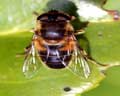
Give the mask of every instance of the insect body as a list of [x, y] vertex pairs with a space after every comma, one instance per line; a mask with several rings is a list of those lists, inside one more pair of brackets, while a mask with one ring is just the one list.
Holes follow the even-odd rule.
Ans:
[[26, 48], [26, 54], [25, 61], [23, 67], [23, 71], [25, 74], [26, 75], [32, 75], [38, 68], [39, 70], [39, 64], [41, 64], [41, 62], [48, 66], [50, 68], [59, 69], [63, 68], [67, 68], [73, 72], [77, 74], [81, 73], [84, 77], [88, 78], [91, 72], [90, 70], [89, 61], [90, 61], [85, 52], [80, 47], [76, 39], [74, 32], [75, 31], [73, 27], [69, 22], [75, 18], [73, 16], [69, 16], [68, 14], [54, 10], [52, 10], [48, 12], [41, 15], [37, 17], [37, 23], [32, 40], [32, 41], [29, 47]]
[[60, 13], [56, 11], [51, 11], [42, 15], [37, 18], [38, 22], [38, 28], [36, 28], [35, 34], [36, 39], [33, 40], [35, 48], [38, 50], [38, 53], [41, 59], [48, 67], [55, 68], [63, 68], [67, 66], [68, 65], [71, 58], [72, 50], [73, 52], [73, 47], [74, 45], [72, 44], [73, 42], [74, 41], [72, 36], [73, 32], [73, 27], [66, 21], [68, 21], [72, 18], [71, 17], [64, 14]]

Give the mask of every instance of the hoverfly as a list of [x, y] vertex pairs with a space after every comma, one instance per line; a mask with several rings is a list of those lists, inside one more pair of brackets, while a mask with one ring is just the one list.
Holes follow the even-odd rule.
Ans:
[[91, 62], [95, 64], [96, 64], [96, 62], [88, 57], [86, 53], [80, 46], [75, 36], [75, 31], [70, 21], [74, 20], [76, 18], [73, 16], [71, 16], [63, 12], [58, 11], [54, 10], [52, 10], [38, 16], [36, 21], [37, 23], [36, 27], [34, 30], [34, 34], [32, 38], [31, 44], [27, 47], [25, 53], [26, 53], [24, 62], [23, 69], [24, 74], [30, 76], [34, 73], [39, 69], [39, 64], [43, 63], [44, 64], [48, 66], [49, 68], [58, 69], [67, 68], [73, 72], [74, 73], [86, 77], [84, 78], [88, 78], [91, 72], [90, 65]]

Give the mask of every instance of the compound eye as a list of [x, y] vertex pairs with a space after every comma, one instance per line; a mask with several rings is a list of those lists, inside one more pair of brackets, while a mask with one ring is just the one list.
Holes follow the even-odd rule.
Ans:
[[47, 21], [48, 20], [48, 16], [46, 16], [39, 18], [38, 16], [37, 20], [43, 21]]
[[59, 21], [65, 21], [67, 19], [61, 16], [58, 16], [57, 19]]

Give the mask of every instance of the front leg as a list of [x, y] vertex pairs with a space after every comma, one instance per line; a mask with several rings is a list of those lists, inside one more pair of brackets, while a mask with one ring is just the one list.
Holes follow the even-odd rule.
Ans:
[[24, 54], [25, 58], [27, 57], [31, 49], [32, 45], [33, 44], [29, 44], [24, 50], [23, 56]]
[[81, 35], [85, 33], [85, 31], [81, 29], [80, 30], [76, 30], [74, 34], [75, 35]]
[[24, 52], [20, 53], [17, 54], [16, 57], [21, 57], [25, 56], [26, 59], [26, 57], [30, 51], [32, 46], [30, 43], [25, 49], [24, 47]]

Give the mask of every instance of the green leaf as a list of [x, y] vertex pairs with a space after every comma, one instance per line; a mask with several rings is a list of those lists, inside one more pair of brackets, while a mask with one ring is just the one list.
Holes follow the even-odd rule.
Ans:
[[[78, 36], [78, 40], [83, 48], [89, 55], [101, 63], [107, 64], [111, 64], [107, 67], [104, 67], [95, 65], [91, 65], [92, 67], [92, 72], [89, 78], [87, 79], [83, 79], [79, 76], [75, 75], [67, 69], [57, 70], [47, 68], [44, 64], [41, 64], [39, 72], [32, 78], [28, 79], [23, 75], [22, 70], [23, 63], [24, 59], [24, 57], [18, 58], [15, 56], [19, 53], [24, 51], [23, 49], [31, 42], [31, 38], [33, 34], [28, 31], [30, 29], [35, 27], [35, 18], [36, 17], [31, 14], [35, 11], [41, 13], [42, 13], [47, 10], [54, 9], [62, 10], [68, 13], [77, 17], [75, 21], [73, 22], [73, 26], [77, 29], [85, 27], [81, 21], [79, 20], [79, 16], [77, 12], [77, 8], [74, 2], [66, 0], [60, 0], [56, 2], [56, 0], [44, 0], [44, 2], [41, 0], [3, 0], [5, 1], [0, 1], [1, 6], [0, 7], [1, 12], [0, 15], [0, 45], [1, 43], [0, 52], [0, 65], [0, 96], [40, 96], [38, 95], [45, 96], [75, 96], [76, 94], [80, 94], [84, 92], [94, 88], [98, 86], [101, 80], [105, 78], [104, 74], [100, 71], [104, 71], [108, 68], [112, 66], [118, 65], [120, 64], [119, 43], [120, 39], [118, 34], [120, 30], [119, 29], [119, 20], [118, 22], [96, 23], [90, 23], [86, 29], [86, 31], [85, 35]], [[94, 4], [97, 6], [101, 6], [101, 4], [100, 0], [96, 0]], [[94, 1], [91, 0], [93, 3]]]
[[[72, 73], [67, 69], [59, 70], [49, 69], [43, 65], [41, 67], [39, 71], [34, 77], [34, 78], [29, 79], [25, 78], [22, 72], [23, 60], [24, 60], [23, 56], [22, 58], [15, 58], [16, 54], [23, 51], [22, 49], [30, 42], [30, 38], [32, 34], [26, 33], [18, 33], [16, 34], [1, 36], [0, 41], [1, 46], [0, 48], [2, 56], [1, 54], [0, 57], [1, 62], [0, 73], [0, 86], [1, 92], [0, 90], [0, 95], [5, 96], [18, 96], [22, 94], [24, 96], [28, 95], [31, 96], [39, 96], [39, 94], [45, 96], [59, 96], [69, 94], [68, 92], [64, 92], [64, 88], [69, 87], [73, 90], [70, 92], [74, 92], [74, 94], [84, 92], [82, 91], [87, 90], [96, 86], [98, 82], [102, 80], [104, 77], [105, 76], [101, 73], [99, 71], [96, 67], [97, 66], [92, 66], [94, 67], [91, 75], [89, 79], [82, 79], [78, 76], [77, 76]], [[79, 91], [76, 90], [80, 89], [79, 90]], [[85, 86], [85, 90], [84, 88]], [[22, 35], [23, 34], [25, 35]]]
[[4, 1], [0, 1], [0, 6], [1, 4], [0, 9], [1, 13], [0, 14], [0, 23], [1, 27], [0, 25], [1, 32], [7, 32], [3, 34], [11, 33], [19, 31], [20, 32], [27, 30], [34, 26], [35, 22], [35, 17], [37, 16], [33, 16], [33, 12], [38, 11], [38, 12], [42, 12], [44, 7], [45, 7], [46, 3], [49, 0], [44, 0], [44, 2], [41, 1], [43, 0], [24, 0], [26, 1], [22, 0], [10, 0], [12, 1], [6, 0], [2, 0]]

